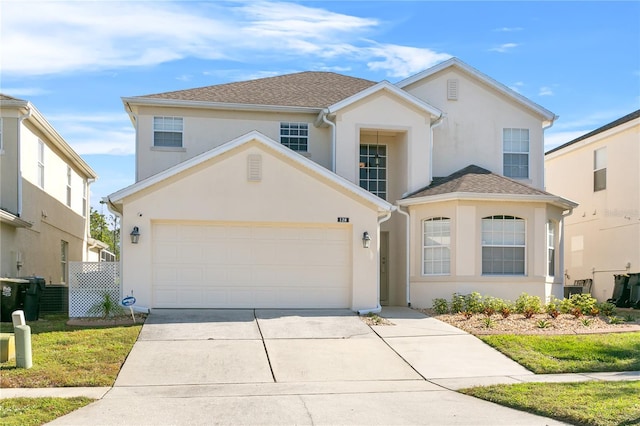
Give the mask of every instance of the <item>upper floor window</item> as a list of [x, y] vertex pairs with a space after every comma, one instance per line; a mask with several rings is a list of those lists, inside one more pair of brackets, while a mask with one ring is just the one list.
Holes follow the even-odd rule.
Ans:
[[162, 116], [153, 118], [154, 142], [154, 147], [176, 147], [181, 148], [183, 145], [183, 117], [170, 117]]
[[554, 222], [548, 220], [547, 227], [547, 256], [548, 254], [547, 262], [548, 270], [547, 272], [549, 276], [555, 276], [555, 229]]
[[383, 199], [387, 198], [387, 171], [386, 167], [387, 161], [387, 149], [386, 145], [360, 145], [359, 180], [360, 187]]
[[282, 144], [295, 151], [304, 152], [308, 152], [308, 136], [309, 132], [308, 127], [308, 123], [298, 123], [282, 122], [280, 125], [280, 141]]
[[524, 219], [511, 216], [496, 215], [498, 216], [486, 217], [482, 219], [482, 273], [486, 275], [525, 275], [525, 223]]
[[505, 128], [503, 131], [503, 166], [504, 176], [512, 178], [525, 179], [529, 177], [529, 129]]
[[423, 222], [423, 275], [446, 275], [450, 273], [450, 219], [442, 217], [428, 219]]
[[71, 191], [72, 185], [71, 187], [72, 181], [72, 171], [70, 166], [67, 166], [67, 175], [66, 196], [66, 202], [67, 206], [71, 207]]
[[601, 148], [594, 151], [594, 185], [593, 183], [594, 192], [606, 189], [606, 171], [607, 161], [606, 148]]
[[38, 186], [44, 190], [44, 181], [45, 173], [44, 175], [45, 167], [45, 148], [43, 140], [38, 140], [38, 160], [37, 164], [38, 168], [38, 173], [37, 177], [38, 181]]

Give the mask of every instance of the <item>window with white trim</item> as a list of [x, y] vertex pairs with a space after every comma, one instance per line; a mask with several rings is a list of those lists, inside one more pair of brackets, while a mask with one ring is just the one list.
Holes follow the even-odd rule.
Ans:
[[86, 181], [83, 181], [83, 190], [82, 209], [82, 216], [86, 218], [87, 212], [87, 198], [88, 186]]
[[555, 225], [553, 221], [548, 221], [547, 226], [547, 264], [548, 268], [547, 272], [548, 276], [555, 276]]
[[71, 207], [71, 192], [72, 174], [71, 167], [67, 165], [67, 175], [66, 196], [66, 203], [68, 207]]
[[280, 143], [295, 151], [302, 152], [308, 152], [308, 140], [309, 132], [308, 123], [280, 122]]
[[606, 147], [604, 147], [594, 151], [594, 192], [606, 189], [606, 174], [607, 160]]
[[507, 177], [519, 179], [525, 179], [529, 178], [529, 129], [509, 128], [503, 129], [503, 174]]
[[446, 275], [450, 274], [450, 219], [443, 217], [435, 217], [423, 221], [423, 275]]
[[387, 194], [387, 149], [386, 145], [376, 145], [364, 144], [360, 145], [359, 180], [359, 186], [379, 197], [386, 200]]
[[159, 116], [153, 117], [154, 144], [153, 142], [154, 147], [168, 147], [179, 148], [183, 147], [183, 117]]
[[69, 243], [61, 239], [61, 272], [60, 283], [67, 283], [68, 267], [68, 255]]
[[38, 186], [44, 190], [45, 172], [45, 148], [43, 140], [38, 140], [38, 163], [37, 161], [38, 172], [37, 176], [38, 182]]
[[482, 275], [525, 275], [525, 250], [526, 246], [525, 237], [525, 220], [514, 216], [498, 215], [482, 218]]

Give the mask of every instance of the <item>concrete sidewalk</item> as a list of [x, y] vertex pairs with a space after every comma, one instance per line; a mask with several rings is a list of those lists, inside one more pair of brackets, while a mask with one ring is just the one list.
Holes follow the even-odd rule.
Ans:
[[374, 424], [493, 425], [553, 425], [562, 423], [476, 399], [452, 391], [466, 387], [501, 383], [542, 382], [569, 382], [593, 380], [640, 380], [640, 372], [551, 375], [535, 375], [465, 332], [408, 308], [385, 308], [381, 314], [395, 325], [369, 327], [349, 310], [202, 310], [198, 311], [158, 310], [151, 313], [113, 388], [1, 389], [1, 398], [24, 396], [65, 396], [86, 395], [100, 400], [50, 423], [59, 425], [114, 424]]

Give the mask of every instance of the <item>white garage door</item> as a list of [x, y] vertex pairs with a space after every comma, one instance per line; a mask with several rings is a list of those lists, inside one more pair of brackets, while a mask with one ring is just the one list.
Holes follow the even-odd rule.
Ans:
[[157, 223], [153, 225], [153, 306], [157, 308], [348, 308], [351, 304], [351, 258], [350, 227], [337, 225], [314, 226], [290, 224], [274, 225], [236, 223]]

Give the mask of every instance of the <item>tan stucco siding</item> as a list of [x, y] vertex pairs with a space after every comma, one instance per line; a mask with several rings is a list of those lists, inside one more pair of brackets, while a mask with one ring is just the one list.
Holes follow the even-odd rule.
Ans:
[[[543, 189], [543, 165], [544, 147], [542, 119], [512, 100], [459, 71], [449, 69], [404, 88], [408, 92], [445, 112], [446, 118], [434, 131], [433, 155], [435, 159], [433, 167], [434, 176], [446, 176], [471, 164], [475, 164], [498, 174], [503, 174], [503, 152], [502, 141], [504, 128], [520, 128], [529, 129], [530, 144], [529, 161], [529, 179], [523, 179], [522, 182]], [[447, 100], [447, 82], [451, 79], [459, 81], [458, 100]]]
[[394, 153], [398, 158], [389, 160], [397, 166], [396, 171], [391, 170], [390, 181], [402, 182], [401, 192], [413, 191], [421, 188], [429, 184], [429, 170], [430, 118], [427, 113], [418, 109], [393, 95], [384, 92], [380, 92], [339, 111], [336, 115], [337, 132], [336, 141], [337, 162], [336, 173], [357, 184], [359, 180], [359, 147], [361, 143], [360, 136], [363, 130], [378, 130], [395, 132], [403, 136], [397, 139], [400, 148]]
[[[576, 280], [593, 279], [592, 294], [602, 301], [612, 297], [614, 280], [613, 275], [628, 272], [640, 272], [640, 186], [640, 119], [617, 128], [611, 129], [552, 153], [546, 156], [547, 190], [580, 204], [565, 221], [565, 267], [569, 276], [566, 284], [571, 284]], [[605, 148], [607, 158], [606, 189], [594, 192], [594, 151]]]
[[[465, 294], [476, 291], [482, 294], [514, 300], [522, 292], [539, 296], [544, 300], [551, 295], [560, 296], [562, 283], [561, 268], [557, 266], [555, 276], [547, 276], [546, 224], [551, 219], [557, 224], [556, 234], [560, 228], [559, 224], [562, 219], [562, 211], [558, 208], [541, 203], [500, 202], [452, 200], [443, 202], [423, 204], [410, 207], [411, 219], [411, 253], [410, 258], [411, 304], [420, 307], [430, 306], [434, 297], [450, 299], [454, 292]], [[519, 276], [482, 275], [482, 218], [494, 215], [508, 215], [524, 219], [526, 228], [525, 275]], [[423, 220], [435, 217], [445, 217], [451, 219], [450, 242], [451, 263], [449, 275], [424, 275], [422, 269]], [[555, 261], [558, 266], [560, 260], [559, 250], [556, 250]], [[555, 246], [559, 246], [558, 238]]]
[[[133, 245], [127, 239], [123, 239], [123, 291], [128, 294], [133, 289], [141, 306], [151, 306], [152, 288], [151, 264], [152, 224], [158, 221], [196, 221], [222, 223], [311, 224], [317, 226], [324, 224], [336, 225], [338, 217], [348, 217], [352, 236], [352, 306], [354, 310], [374, 307], [377, 303], [377, 256], [376, 249], [377, 209], [372, 205], [354, 200], [350, 195], [310, 175], [294, 162], [254, 143], [249, 143], [189, 170], [168, 180], [141, 191], [123, 200], [123, 231], [126, 235], [135, 226], [139, 227], [141, 235], [139, 244]], [[250, 183], [247, 178], [247, 156], [252, 154], [262, 156], [262, 181]], [[362, 233], [367, 230], [374, 239], [369, 250], [362, 248]]]
[[[331, 160], [330, 131], [325, 127], [315, 127], [314, 124], [317, 114], [233, 111], [168, 108], [153, 108], [145, 107], [140, 109], [138, 119], [137, 156], [137, 165], [136, 182], [252, 131], [256, 130], [276, 141], [280, 141], [280, 122], [300, 122], [309, 124], [309, 148], [307, 153], [303, 153], [306, 157], [329, 169]], [[183, 117], [183, 149], [153, 148], [153, 116], [170, 116]]]

